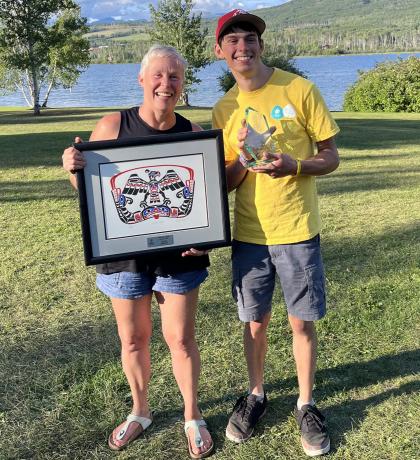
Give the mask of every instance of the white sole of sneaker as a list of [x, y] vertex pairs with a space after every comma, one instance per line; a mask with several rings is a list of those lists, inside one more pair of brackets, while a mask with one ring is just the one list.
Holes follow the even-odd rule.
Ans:
[[[248, 437], [244, 438], [238, 438], [236, 437], [228, 431], [228, 428], [226, 428], [225, 434], [226, 436], [229, 440], [238, 444], [245, 442], [252, 437], [254, 430], [254, 428]], [[266, 414], [266, 408], [259, 418], [258, 421]]]
[[226, 434], [227, 439], [238, 444], [245, 442], [252, 436], [254, 429], [251, 433], [247, 438], [238, 438], [236, 437], [227, 430], [229, 429], [226, 429], [225, 436]]
[[327, 446], [321, 449], [314, 450], [310, 450], [304, 447], [303, 442], [302, 440], [302, 446], [304, 451], [307, 456], [314, 457], [326, 454], [327, 453], [330, 451], [330, 442], [328, 442]]

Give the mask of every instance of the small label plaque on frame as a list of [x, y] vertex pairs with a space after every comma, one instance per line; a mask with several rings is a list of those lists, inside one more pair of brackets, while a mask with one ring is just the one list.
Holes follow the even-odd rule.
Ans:
[[172, 245], [174, 244], [174, 239], [173, 235], [168, 235], [164, 236], [154, 237], [147, 238], [147, 244], [148, 248], [153, 248]]

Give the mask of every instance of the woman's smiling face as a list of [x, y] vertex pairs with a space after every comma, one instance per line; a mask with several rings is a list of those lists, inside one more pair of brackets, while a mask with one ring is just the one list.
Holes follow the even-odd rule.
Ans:
[[182, 64], [174, 57], [153, 57], [139, 77], [139, 81], [144, 91], [144, 106], [164, 112], [169, 111], [173, 111], [180, 96], [182, 91], [184, 80], [184, 69]]

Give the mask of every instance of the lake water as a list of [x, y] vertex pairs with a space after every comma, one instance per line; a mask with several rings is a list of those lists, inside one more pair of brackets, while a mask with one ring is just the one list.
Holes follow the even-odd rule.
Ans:
[[[93, 64], [82, 74], [76, 86], [70, 90], [58, 89], [51, 94], [49, 101], [49, 107], [133, 106], [141, 102], [142, 96], [136, 81], [139, 65], [135, 64]], [[346, 89], [358, 79], [358, 70], [367, 70], [372, 68], [379, 62], [394, 60], [400, 57], [405, 59], [412, 55], [420, 57], [420, 53], [404, 54], [350, 55], [331, 56], [301, 57], [295, 59], [296, 64], [319, 88], [325, 99], [330, 110], [337, 111], [342, 110], [343, 99]], [[190, 104], [197, 106], [212, 107], [223, 94], [218, 88], [217, 76], [227, 67], [223, 61], [216, 61], [200, 71], [197, 76], [202, 80], [195, 92], [190, 95]], [[25, 102], [20, 92], [0, 97], [0, 106], [26, 106]]]

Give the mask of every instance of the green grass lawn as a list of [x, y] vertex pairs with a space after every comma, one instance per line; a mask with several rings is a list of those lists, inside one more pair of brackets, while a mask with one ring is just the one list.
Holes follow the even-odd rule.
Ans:
[[[116, 327], [108, 299], [95, 289], [93, 269], [84, 266], [77, 197], [61, 167], [61, 153], [77, 134], [86, 140], [96, 121], [104, 114], [115, 109], [49, 109], [36, 119], [29, 111], [0, 109], [0, 319], [0, 459], [107, 459], [116, 457], [107, 447], [107, 435], [129, 412], [129, 389], [120, 366]], [[335, 115], [343, 132], [337, 137], [342, 160], [338, 171], [318, 180], [323, 228], [322, 236], [330, 312], [318, 325], [320, 349], [315, 398], [328, 417], [332, 441], [331, 459], [363, 460], [417, 459], [420, 435], [419, 323], [420, 273], [419, 259], [420, 201], [420, 114], [363, 114], [341, 113]], [[282, 459], [304, 459], [292, 413], [298, 390], [291, 350], [291, 337], [280, 292], [275, 295], [266, 368], [266, 386], [269, 398], [269, 410], [250, 441], [238, 447], [225, 439], [224, 430], [234, 401], [247, 387], [245, 362], [242, 357], [241, 328], [230, 293], [229, 248], [212, 251], [210, 277], [202, 288], [197, 323], [197, 334], [202, 356], [200, 391], [201, 406], [217, 445], [214, 458], [227, 460]], [[153, 373], [150, 391], [151, 407], [156, 411], [155, 422], [145, 436], [119, 455], [118, 459], [186, 459], [187, 450], [182, 421], [182, 403], [172, 374], [169, 354], [160, 334], [159, 314], [155, 307], [152, 347]], [[211, 127], [209, 109], [181, 110], [183, 114], [207, 128]]]

